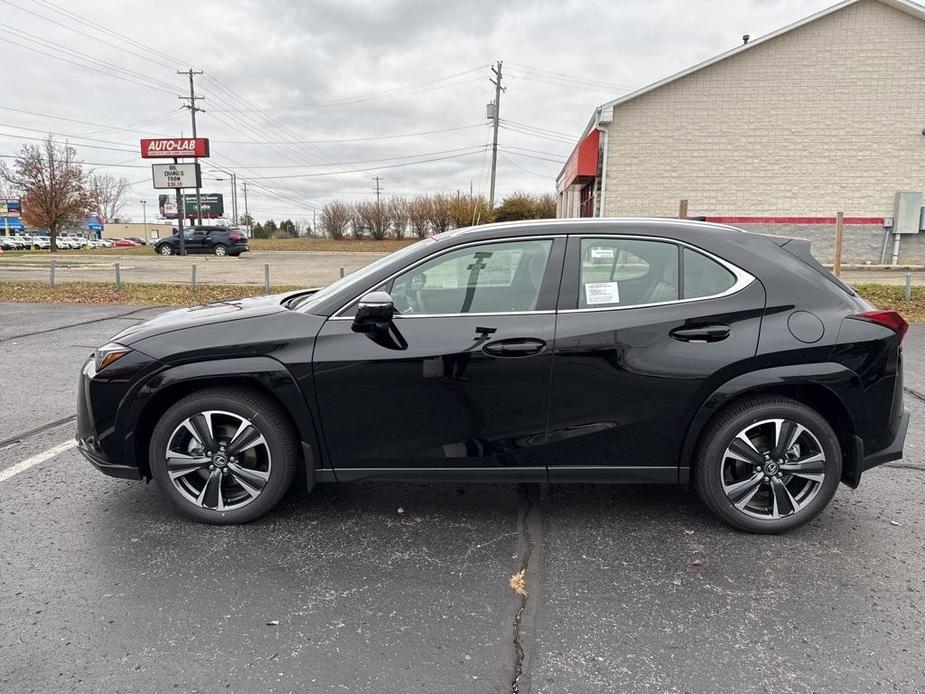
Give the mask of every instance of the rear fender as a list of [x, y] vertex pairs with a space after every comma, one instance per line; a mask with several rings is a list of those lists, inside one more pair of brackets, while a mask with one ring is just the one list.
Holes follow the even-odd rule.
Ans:
[[856, 487], [857, 476], [855, 469], [858, 465], [855, 432], [865, 429], [865, 423], [858, 419], [865, 416], [864, 391], [858, 375], [843, 365], [832, 362], [782, 366], [758, 370], [741, 375], [728, 381], [714, 391], [702, 404], [691, 421], [682, 446], [679, 473], [679, 482], [684, 485], [688, 482], [697, 444], [705, 428], [714, 415], [732, 400], [749, 393], [770, 390], [784, 391], [803, 386], [821, 387], [839, 402], [847, 418], [839, 427], [833, 426], [842, 442], [843, 456], [843, 481]]

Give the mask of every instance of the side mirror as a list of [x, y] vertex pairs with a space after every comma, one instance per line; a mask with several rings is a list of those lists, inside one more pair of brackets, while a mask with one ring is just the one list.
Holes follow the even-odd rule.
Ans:
[[360, 299], [352, 327], [353, 332], [370, 333], [387, 331], [392, 321], [395, 312], [393, 298], [386, 291], [375, 291], [364, 296]]

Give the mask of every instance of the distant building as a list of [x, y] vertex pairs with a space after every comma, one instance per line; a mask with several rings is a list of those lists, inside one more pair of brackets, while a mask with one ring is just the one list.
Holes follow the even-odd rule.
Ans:
[[[834, 217], [837, 210], [846, 213], [846, 260], [880, 262], [885, 249], [888, 263], [893, 244], [887, 226], [894, 215], [896, 192], [925, 193], [925, 7], [908, 0], [848, 0], [832, 7], [599, 107], [557, 180], [559, 217], [600, 216], [678, 216], [680, 199], [689, 200], [688, 215], [729, 223], [751, 230], [812, 238], [816, 254], [824, 260], [831, 256]], [[903, 235], [902, 261], [925, 260], [925, 235]]]

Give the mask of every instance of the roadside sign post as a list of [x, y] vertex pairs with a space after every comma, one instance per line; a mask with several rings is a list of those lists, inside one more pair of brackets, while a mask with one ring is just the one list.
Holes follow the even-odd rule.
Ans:
[[[176, 198], [178, 227], [179, 249], [180, 256], [185, 256], [186, 254], [184, 233], [183, 224], [183, 219], [185, 212], [184, 205], [180, 188], [176, 188], [175, 192]], [[178, 163], [178, 159], [174, 158], [174, 164]]]

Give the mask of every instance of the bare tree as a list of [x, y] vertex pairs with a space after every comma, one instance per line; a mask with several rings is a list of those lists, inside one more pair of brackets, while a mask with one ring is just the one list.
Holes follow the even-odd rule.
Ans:
[[436, 233], [441, 233], [446, 231], [451, 228], [453, 221], [451, 214], [451, 198], [443, 194], [435, 194], [431, 199], [430, 221]]
[[394, 237], [399, 239], [403, 237], [409, 225], [409, 218], [408, 201], [401, 197], [394, 197], [388, 202], [389, 214], [392, 226], [392, 233]]
[[452, 219], [452, 223], [455, 228], [471, 226], [490, 221], [490, 212], [487, 199], [482, 196], [458, 195], [449, 200], [449, 213]]
[[93, 205], [105, 222], [115, 222], [120, 217], [125, 204], [125, 198], [129, 183], [126, 178], [117, 178], [104, 174], [93, 173], [89, 176], [88, 187]]
[[337, 201], [333, 201], [325, 204], [320, 213], [320, 225], [324, 234], [333, 239], [338, 240], [343, 239], [348, 229], [351, 219], [351, 207], [343, 202]]
[[424, 238], [431, 225], [431, 213], [432, 207], [430, 198], [426, 196], [418, 196], [407, 202], [407, 213], [412, 233], [419, 238]]
[[22, 194], [23, 217], [27, 224], [40, 228], [48, 228], [51, 251], [57, 251], [57, 235], [60, 228], [76, 223], [86, 216], [91, 202], [85, 175], [74, 148], [66, 144], [58, 145], [50, 135], [41, 143], [22, 146], [11, 167], [0, 162], [0, 178]]
[[363, 229], [369, 232], [370, 236], [376, 240], [382, 240], [388, 237], [392, 224], [392, 209], [389, 203], [383, 204], [376, 201], [362, 201], [355, 204], [355, 223], [359, 222]]

